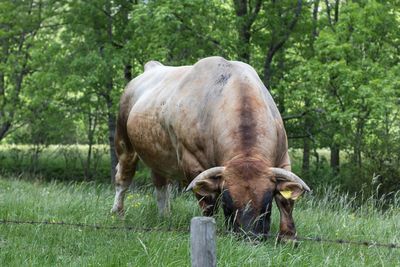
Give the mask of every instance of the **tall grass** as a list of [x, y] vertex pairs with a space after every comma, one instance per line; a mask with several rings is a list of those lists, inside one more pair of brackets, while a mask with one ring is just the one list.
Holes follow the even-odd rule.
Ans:
[[[113, 189], [106, 185], [90, 183], [67, 183], [53, 182], [49, 183], [36, 179], [24, 180], [3, 176], [0, 180], [0, 219], [60, 221], [119, 226], [127, 225], [141, 228], [145, 227], [157, 228], [151, 231], [100, 230], [62, 226], [38, 225], [0, 225], [0, 266], [190, 266], [189, 236], [187, 231], [191, 217], [201, 215], [195, 199], [190, 193], [173, 192], [172, 207], [172, 215], [167, 218], [158, 217], [152, 189], [147, 188], [128, 193], [126, 201], [126, 217], [122, 219], [109, 214], [113, 199]], [[299, 236], [319, 236], [336, 239], [371, 240], [381, 242], [400, 243], [400, 198], [399, 193], [393, 202], [387, 204], [384, 211], [376, 207], [376, 198], [367, 199], [360, 207], [351, 195], [341, 195], [336, 189], [328, 189], [317, 196], [312, 194], [305, 196], [297, 202], [294, 214]], [[294, 248], [290, 245], [276, 245], [273, 239], [260, 243], [255, 243], [228, 233], [223, 233], [223, 217], [221, 211], [217, 216], [217, 227], [219, 231], [217, 242], [217, 257], [219, 266], [400, 266], [400, 249], [393, 249], [337, 244], [302, 242], [298, 248]], [[278, 209], [273, 208], [272, 232], [278, 232], [279, 216]]]
[[[110, 165], [108, 145], [97, 145], [93, 146], [89, 165], [87, 156], [88, 146], [84, 145], [52, 145], [44, 147], [38, 147], [31, 145], [6, 145], [0, 145], [0, 174], [4, 174], [16, 176], [26, 174], [40, 176], [49, 181], [55, 180], [62, 181], [92, 181], [106, 183], [110, 183]], [[319, 149], [316, 153], [318, 156], [318, 161], [313, 157], [311, 158], [310, 169], [307, 173], [302, 173], [301, 167], [302, 161], [302, 153], [300, 149], [291, 149], [289, 152], [291, 156], [292, 166], [293, 171], [304, 179], [314, 190], [331, 186], [337, 186], [342, 192], [362, 192], [367, 196], [375, 195], [379, 197], [384, 196], [392, 197], [393, 191], [399, 190], [398, 183], [389, 182], [396, 179], [395, 173], [389, 180], [384, 180], [378, 172], [365, 171], [361, 173], [359, 169], [353, 167], [345, 151], [341, 152], [342, 166], [341, 171], [339, 175], [335, 175], [332, 171], [329, 165], [329, 151], [326, 149]], [[139, 186], [152, 184], [149, 178], [149, 170], [140, 161], [135, 177], [135, 184]]]
[[[109, 154], [107, 145], [94, 145], [90, 159], [90, 164], [87, 163], [87, 157], [88, 145], [51, 145], [38, 148], [32, 145], [21, 145], [5, 144], [0, 146], [0, 174], [17, 175], [29, 174], [30, 175], [39, 176], [48, 181], [56, 180], [59, 181], [92, 181], [110, 183], [110, 165]], [[149, 182], [147, 179], [149, 172], [141, 163], [135, 176], [136, 184], [143, 185]]]

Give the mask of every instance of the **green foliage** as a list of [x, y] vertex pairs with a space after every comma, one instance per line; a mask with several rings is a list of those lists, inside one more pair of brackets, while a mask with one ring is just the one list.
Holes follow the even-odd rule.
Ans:
[[232, 40], [234, 34], [231, 27], [233, 17], [231, 16], [232, 8], [229, 4], [218, 1], [205, 1], [201, 0], [191, 1], [173, 1], [151, 1], [147, 4], [138, 5], [132, 12], [132, 18], [129, 23], [128, 27], [131, 31], [130, 34], [134, 37], [129, 40], [127, 44], [127, 50], [129, 50], [136, 62], [141, 65], [137, 67], [141, 70], [143, 64], [150, 60], [158, 60], [169, 65], [179, 65], [192, 64], [201, 58], [213, 55], [219, 55], [227, 57], [234, 56]]
[[[399, 179], [398, 153], [399, 149], [396, 133], [400, 130], [399, 125], [393, 122], [399, 119], [399, 85], [397, 79], [400, 59], [398, 51], [399, 43], [399, 26], [398, 14], [393, 11], [393, 4], [382, 4], [373, 0], [361, 5], [354, 2], [341, 3], [339, 20], [333, 25], [322, 26], [312, 47], [314, 54], [299, 56], [295, 46], [291, 47], [286, 60], [299, 63], [296, 67], [292, 68], [281, 83], [281, 89], [290, 93], [290, 99], [286, 102], [290, 112], [297, 113], [306, 112], [312, 123], [309, 124], [314, 147], [329, 147], [335, 144], [348, 153], [350, 161], [342, 165], [339, 179], [333, 179], [350, 192], [357, 192], [363, 187], [368, 188], [371, 194], [378, 186], [383, 194], [400, 189], [395, 181]], [[302, 131], [301, 125], [289, 123], [286, 128], [294, 132]], [[306, 97], [308, 104], [304, 107]]]
[[47, 22], [47, 18], [52, 15], [59, 4], [49, 1], [45, 3], [33, 1], [2, 1], [0, 4], [0, 91], [0, 140], [4, 138], [12, 128], [17, 126], [26, 122], [24, 115], [27, 103], [24, 98], [24, 93], [27, 89], [28, 85], [26, 81], [36, 70], [37, 64], [35, 60], [39, 49], [43, 48], [48, 40], [45, 33], [40, 32], [41, 27]]
[[[203, 1], [140, 1], [116, 0], [70, 1], [35, 0], [31, 1], [4, 1], [0, 3], [0, 138], [5, 143], [33, 144], [32, 157], [39, 161], [44, 148], [52, 144], [87, 144], [89, 148], [81, 158], [86, 179], [96, 179], [95, 160], [91, 147], [108, 142], [112, 151], [115, 116], [118, 109], [118, 100], [124, 87], [129, 80], [143, 71], [143, 65], [150, 60], [158, 60], [167, 65], [180, 65], [191, 64], [206, 56], [220, 55], [230, 59], [243, 59], [255, 68], [273, 95], [284, 118], [295, 117], [285, 121], [291, 147], [305, 151], [305, 159], [299, 156], [295, 163], [295, 172], [304, 174], [304, 179], [316, 185], [335, 184], [348, 191], [358, 191], [361, 185], [373, 192], [378, 188], [383, 195], [399, 189], [400, 165], [399, 126], [400, 102], [400, 50], [400, 16], [397, 1], [241, 1]], [[329, 167], [329, 157], [320, 157], [316, 151], [327, 148], [340, 149], [342, 159], [339, 174], [335, 166]], [[311, 166], [300, 165], [310, 157]]]

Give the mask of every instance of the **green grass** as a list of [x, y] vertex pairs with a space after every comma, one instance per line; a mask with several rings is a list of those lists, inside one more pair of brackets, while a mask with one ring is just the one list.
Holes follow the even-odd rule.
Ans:
[[[0, 175], [11, 176], [39, 176], [43, 179], [49, 181], [55, 180], [64, 182], [73, 181], [77, 182], [84, 181], [94, 181], [108, 184], [110, 180], [110, 163], [108, 145], [93, 145], [91, 161], [88, 168], [86, 159], [89, 146], [76, 144], [72, 145], [52, 145], [40, 147], [40, 153], [35, 154], [35, 146], [31, 145], [1, 144], [0, 149]], [[370, 196], [379, 192], [379, 196], [384, 196], [391, 198], [393, 191], [399, 190], [396, 179], [396, 171], [388, 168], [383, 174], [376, 171], [376, 166], [368, 164], [368, 160], [364, 162], [365, 168], [359, 168], [351, 163], [348, 151], [341, 151], [341, 167], [340, 175], [335, 175], [329, 165], [329, 149], [317, 149], [319, 159], [317, 163], [314, 153], [310, 160], [310, 171], [306, 174], [302, 173], [302, 149], [289, 149], [293, 172], [302, 177], [313, 190], [330, 185], [335, 185], [343, 192], [349, 192], [353, 193], [363, 191], [364, 195]], [[140, 186], [151, 185], [150, 170], [140, 161], [135, 176], [135, 184]]]
[[[37, 154], [37, 158], [35, 158], [35, 146], [31, 145], [0, 144], [0, 174], [17, 176], [25, 174], [34, 174], [50, 181], [55, 179], [59, 181], [83, 181], [94, 180], [98, 182], [110, 183], [110, 170], [109, 147], [106, 145], [94, 145], [92, 148], [92, 155], [89, 171], [91, 177], [85, 177], [86, 161], [88, 146], [76, 144], [72, 145], [51, 145], [40, 148], [40, 153]], [[136, 183], [143, 185], [149, 182], [149, 170], [140, 163], [136, 173]]]
[[[110, 215], [109, 211], [113, 201], [113, 189], [108, 186], [91, 183], [48, 183], [32, 179], [28, 181], [3, 176], [0, 180], [0, 219], [78, 222], [92, 224], [159, 228], [152, 231], [99, 230], [93, 229], [51, 225], [0, 225], [0, 266], [190, 266], [189, 234], [185, 231], [189, 226], [191, 217], [201, 214], [194, 198], [191, 194], [182, 194], [175, 192], [172, 201], [172, 215], [169, 219], [158, 217], [154, 198], [150, 189], [145, 189], [129, 194], [126, 201], [127, 210], [125, 220]], [[381, 204], [372, 198], [364, 202], [362, 206], [356, 207], [352, 197], [339, 195], [336, 190], [328, 190], [319, 196], [309, 195], [298, 201], [294, 213], [299, 236], [320, 236], [333, 239], [370, 240], [381, 242], [400, 243], [400, 199], [398, 198], [383, 212], [376, 207]], [[217, 241], [218, 266], [400, 266], [400, 249], [393, 249], [340, 244], [301, 242], [299, 248], [294, 248], [290, 245], [275, 245], [274, 240], [256, 244], [226, 233], [219, 233]], [[275, 207], [273, 211], [272, 232], [276, 232], [278, 227], [278, 212]], [[217, 217], [217, 228], [223, 230], [222, 211]]]

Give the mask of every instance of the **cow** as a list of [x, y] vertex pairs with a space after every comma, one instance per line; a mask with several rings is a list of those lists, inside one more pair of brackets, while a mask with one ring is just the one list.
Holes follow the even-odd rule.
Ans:
[[116, 193], [112, 212], [123, 214], [124, 195], [131, 183], [139, 158], [150, 168], [160, 214], [167, 216], [170, 212], [168, 182], [174, 180], [187, 184], [187, 190], [193, 191], [205, 216], [212, 216], [221, 204], [227, 222], [233, 230], [267, 237], [270, 227], [272, 202], [274, 198], [280, 213], [280, 229], [279, 236], [291, 240], [296, 239], [296, 230], [292, 215], [294, 200], [310, 189], [305, 182], [292, 172], [288, 151], [287, 137], [281, 116], [273, 99], [254, 69], [247, 64], [237, 61], [229, 61], [221, 57], [209, 57], [200, 60], [192, 66], [182, 66], [176, 67], [166, 66], [156, 61], [151, 61], [145, 64], [143, 73], [128, 83], [121, 98], [115, 137], [115, 143], [118, 162], [115, 180]]

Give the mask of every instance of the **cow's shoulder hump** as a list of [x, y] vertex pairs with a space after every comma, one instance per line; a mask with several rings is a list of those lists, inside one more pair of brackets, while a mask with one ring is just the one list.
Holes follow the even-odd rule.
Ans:
[[208, 69], [218, 67], [226, 67], [231, 65], [231, 62], [222, 57], [218, 56], [214, 56], [210, 57], [204, 58], [198, 61], [194, 64], [195, 69]]
[[164, 66], [163, 64], [157, 61], [151, 60], [152, 61], [148, 61], [144, 66], [144, 71], [145, 71], [155, 68], [155, 67]]

